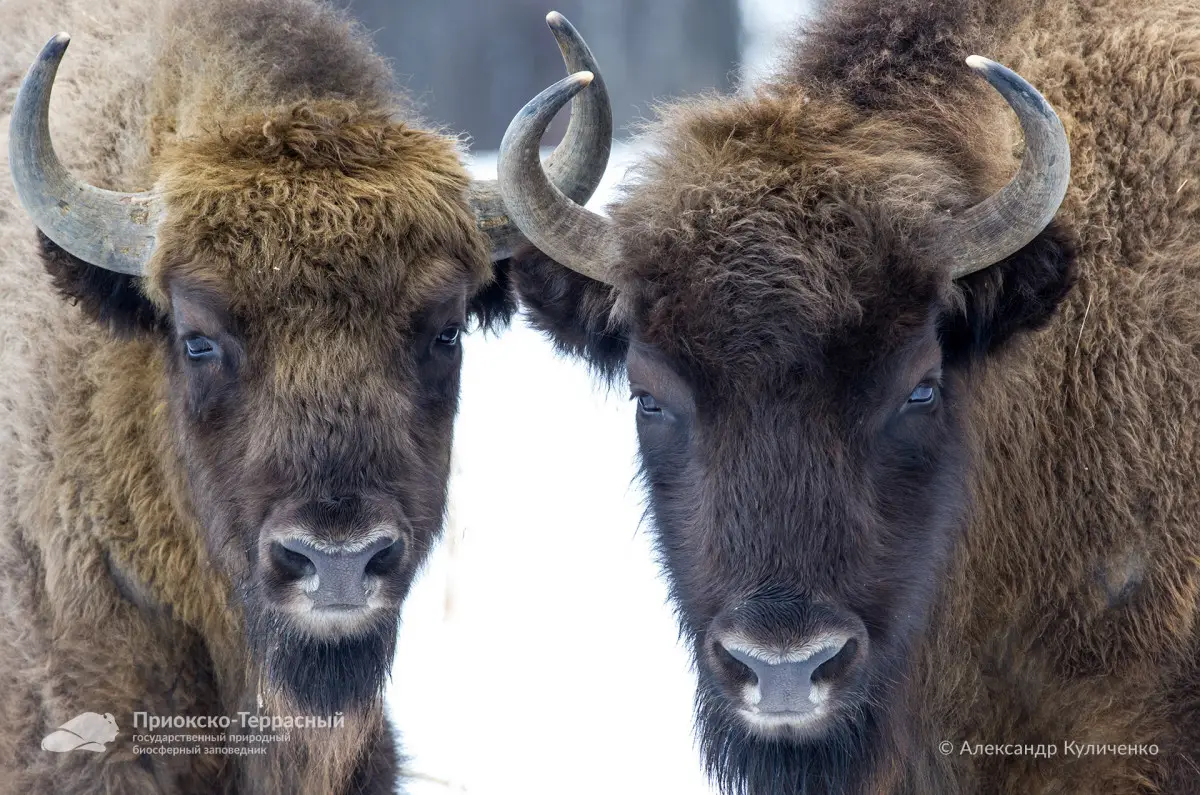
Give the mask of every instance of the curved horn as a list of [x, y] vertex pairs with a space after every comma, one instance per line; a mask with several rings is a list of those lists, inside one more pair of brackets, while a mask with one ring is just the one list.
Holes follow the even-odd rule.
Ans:
[[966, 63], [991, 84], [1015, 111], [1024, 134], [1025, 152], [1018, 172], [1007, 185], [994, 195], [956, 216], [942, 238], [943, 249], [952, 262], [952, 278], [960, 278], [985, 268], [1013, 254], [1035, 238], [1052, 220], [1065, 196], [1070, 177], [1070, 153], [1066, 133], [1058, 116], [1043, 96], [1018, 74], [999, 64], [973, 54]]
[[498, 166], [500, 191], [513, 221], [532, 243], [562, 265], [601, 282], [610, 283], [610, 221], [586, 209], [559, 190], [544, 171], [539, 158], [540, 140], [551, 120], [568, 101], [592, 81], [591, 72], [581, 72], [565, 78], [542, 92], [523, 107], [510, 123], [501, 143]]
[[46, 44], [24, 78], [14, 105], [10, 125], [9, 158], [13, 181], [20, 202], [44, 234], [69, 253], [93, 265], [123, 274], [142, 275], [155, 243], [155, 229], [161, 213], [159, 205], [153, 193], [121, 193], [96, 188], [73, 177], [58, 159], [50, 139], [48, 116], [51, 91], [57, 70], [69, 42], [68, 34], [59, 33]]
[[[554, 184], [574, 201], [583, 204], [590, 198], [604, 174], [610, 153], [613, 127], [611, 107], [606, 87], [593, 54], [579, 33], [564, 16], [552, 11], [545, 19], [557, 41], [568, 73], [590, 71], [594, 77], [591, 90], [580, 95], [574, 100], [567, 130], [562, 141], [546, 159], [545, 168]], [[502, 259], [510, 255], [513, 247], [524, 241], [521, 231], [513, 224], [502, 199], [497, 181], [487, 180], [474, 182], [471, 187], [471, 201], [482, 229], [489, 235], [493, 244], [493, 260]]]
[[587, 71], [593, 74], [590, 90], [577, 96], [572, 103], [572, 111], [563, 140], [546, 159], [545, 169], [555, 185], [575, 202], [583, 204], [591, 198], [607, 167], [613, 136], [613, 125], [611, 105], [606, 85], [597, 63], [588, 46], [571, 23], [559, 12], [550, 12], [545, 19], [557, 40], [568, 74]]

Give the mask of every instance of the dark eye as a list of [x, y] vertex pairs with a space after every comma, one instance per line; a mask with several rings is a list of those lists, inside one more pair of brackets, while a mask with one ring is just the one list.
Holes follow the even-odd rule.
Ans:
[[215, 342], [203, 336], [194, 336], [186, 339], [184, 342], [186, 353], [189, 359], [193, 361], [205, 361], [215, 358], [219, 353], [219, 349]]
[[916, 406], [927, 405], [933, 402], [937, 396], [937, 388], [934, 384], [926, 383], [921, 383], [912, 391], [908, 399], [907, 404]]
[[436, 344], [453, 347], [459, 345], [461, 334], [461, 327], [457, 325], [446, 326], [436, 338]]
[[638, 403], [638, 409], [641, 414], [648, 415], [658, 415], [662, 413], [662, 409], [653, 396], [644, 393], [639, 395], [634, 396]]

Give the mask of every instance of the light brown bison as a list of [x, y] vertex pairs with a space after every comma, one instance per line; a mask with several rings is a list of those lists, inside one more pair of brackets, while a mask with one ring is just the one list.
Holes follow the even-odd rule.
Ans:
[[[389, 70], [341, 13], [309, 0], [119, 0], [100, 7], [81, 0], [6, 3], [0, 75], [10, 166], [0, 214], [0, 791], [17, 793], [393, 792], [398, 764], [380, 693], [392, 660], [400, 604], [442, 525], [460, 366], [460, 332], [469, 317], [502, 323], [511, 307], [491, 268], [516, 238], [491, 184], [469, 184], [455, 139], [425, 129], [393, 89]], [[580, 100], [567, 139], [554, 155], [554, 180], [581, 202], [603, 172], [612, 123], [599, 88]], [[595, 69], [591, 56], [564, 19], [549, 17], [570, 70]], [[79, 715], [104, 715], [105, 736], [74, 738]], [[81, 36], [54, 81], [68, 41], [61, 33], [37, 53], [47, 33], [65, 27]], [[289, 735], [264, 744], [232, 735]]]
[[[513, 274], [522, 299], [558, 344], [612, 375], [628, 371], [657, 541], [698, 671], [697, 711], [707, 769], [727, 793], [1185, 793], [1200, 789], [1200, 15], [1193, 0], [1129, 3], [1104, 0], [833, 0], [798, 39], [777, 77], [748, 96], [709, 98], [667, 106], [648, 137], [652, 152], [608, 220], [588, 213], [549, 186], [533, 155], [547, 116], [577, 89], [566, 81], [531, 103], [510, 128], [501, 155], [501, 189], [518, 224], [540, 251], [518, 256]], [[970, 56], [977, 52], [1005, 62], [1045, 93], [996, 64]]]

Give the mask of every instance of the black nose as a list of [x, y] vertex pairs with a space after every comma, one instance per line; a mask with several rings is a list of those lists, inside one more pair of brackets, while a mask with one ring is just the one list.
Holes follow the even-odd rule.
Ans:
[[728, 641], [721, 642], [722, 649], [731, 657], [752, 672], [756, 680], [753, 687], [742, 695], [746, 706], [757, 713], [802, 715], [813, 711], [831, 697], [833, 688], [853, 675], [859, 656], [859, 644], [856, 638], [838, 634], [825, 636], [800, 645], [795, 651], [772, 651]]
[[317, 607], [345, 608], [366, 606], [372, 589], [371, 578], [385, 575], [398, 564], [403, 546], [393, 537], [384, 535], [366, 544], [342, 543], [324, 543], [298, 538], [284, 538], [271, 543], [271, 559], [278, 572], [287, 579], [299, 580], [301, 587]]

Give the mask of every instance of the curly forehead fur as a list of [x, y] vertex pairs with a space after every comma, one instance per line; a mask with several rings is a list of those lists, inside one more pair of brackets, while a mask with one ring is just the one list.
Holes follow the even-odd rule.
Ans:
[[[649, 158], [636, 185], [614, 213], [627, 253], [619, 278], [642, 318], [640, 332], [678, 358], [694, 359], [707, 373], [753, 369], [818, 356], [827, 342], [840, 339], [874, 312], [896, 309], [897, 284], [904, 284], [920, 312], [949, 284], [921, 253], [930, 217], [940, 209], [969, 202], [964, 185], [924, 132], [838, 103], [818, 104], [796, 95], [740, 101], [701, 102], [670, 109], [656, 135], [671, 141], [670, 153]], [[706, 331], [716, 316], [737, 328], [750, 323], [759, 331], [753, 336]]]
[[[245, 3], [174, 3], [163, 12], [175, 33], [161, 51], [162, 71], [151, 91], [155, 105], [150, 127], [155, 186], [163, 191], [168, 213], [146, 289], [161, 305], [165, 280], [183, 273], [197, 281], [226, 282], [220, 291], [239, 302], [279, 301], [304, 295], [319, 302], [337, 294], [356, 294], [360, 300], [384, 299], [408, 311], [465, 272], [472, 290], [491, 279], [489, 250], [465, 199], [469, 178], [461, 163], [456, 139], [423, 128], [404, 96], [393, 90], [391, 72], [344, 17], [319, 4], [289, 0], [257, 0]], [[211, 73], [220, 80], [195, 79]]]
[[181, 141], [164, 152], [160, 181], [168, 211], [150, 281], [154, 295], [162, 302], [164, 281], [180, 275], [219, 288], [248, 310], [256, 301], [279, 302], [307, 295], [309, 300], [327, 300], [333, 294], [353, 294], [366, 301], [384, 300], [411, 308], [439, 287], [447, 288], [465, 269], [476, 286], [491, 276], [487, 244], [462, 198], [469, 181], [452, 144], [446, 138], [393, 121], [387, 112], [347, 101], [302, 102], [250, 118], [205, 137]]

